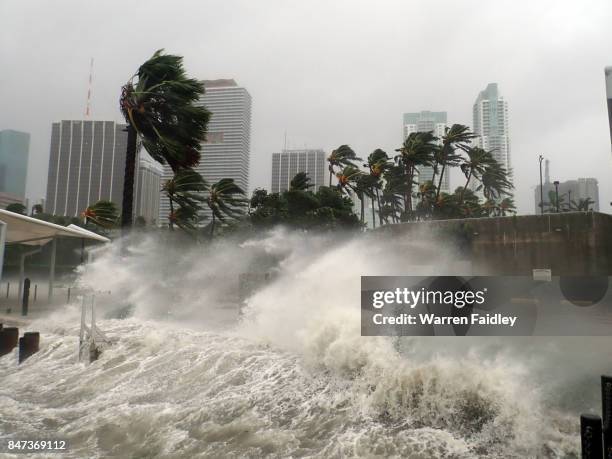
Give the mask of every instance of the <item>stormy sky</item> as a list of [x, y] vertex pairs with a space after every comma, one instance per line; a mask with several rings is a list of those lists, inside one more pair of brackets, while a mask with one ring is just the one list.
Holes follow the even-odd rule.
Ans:
[[[402, 143], [402, 113], [421, 110], [448, 111], [449, 121], [472, 125], [472, 106], [478, 92], [494, 81], [509, 104], [512, 164], [515, 171], [517, 205], [521, 213], [533, 213], [533, 190], [539, 181], [538, 154], [551, 159], [551, 179], [598, 178], [602, 211], [610, 212], [612, 162], [605, 96], [604, 67], [612, 64], [612, 3], [608, 0], [571, 1], [551, 0], [432, 0], [428, 1], [284, 0], [132, 1], [0, 0], [0, 129], [16, 129], [32, 133], [27, 195], [36, 201], [45, 195], [51, 123], [63, 119], [82, 119], [85, 107], [90, 57], [95, 58], [91, 118], [122, 121], [117, 105], [121, 86], [157, 48], [184, 56], [189, 75], [202, 79], [232, 78], [248, 89], [253, 99], [250, 188], [270, 186], [270, 155], [282, 148], [286, 131], [289, 147], [319, 147], [328, 150], [347, 142], [363, 157], [379, 146], [390, 153]], [[455, 173], [451, 185], [458, 186], [464, 180]]]

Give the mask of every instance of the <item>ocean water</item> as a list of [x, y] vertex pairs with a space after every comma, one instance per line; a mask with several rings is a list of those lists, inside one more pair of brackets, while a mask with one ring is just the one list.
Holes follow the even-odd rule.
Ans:
[[[182, 250], [150, 239], [138, 242], [127, 257], [115, 246], [81, 273], [81, 285], [95, 292], [99, 327], [112, 340], [95, 363], [78, 362], [79, 304], [66, 305], [29, 326], [41, 332], [41, 351], [19, 366], [15, 354], [0, 357], [0, 439], [60, 438], [69, 441], [70, 451], [61, 457], [228, 457], [399, 457], [422, 458], [522, 457], [579, 457], [578, 414], [599, 408], [598, 377], [612, 368], [612, 340], [608, 338], [475, 338], [443, 337], [401, 338], [360, 336], [360, 275], [409, 275], [435, 268], [438, 274], [452, 271], [453, 250], [434, 241], [380, 241], [365, 237], [314, 237], [277, 230], [246, 243]], [[249, 297], [240, 317], [236, 310], [238, 274], [260, 270], [274, 272], [273, 280]]]

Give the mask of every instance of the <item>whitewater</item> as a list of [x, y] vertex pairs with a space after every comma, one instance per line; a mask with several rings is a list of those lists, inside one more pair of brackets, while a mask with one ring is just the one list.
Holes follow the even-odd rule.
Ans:
[[[60, 438], [69, 441], [70, 451], [60, 457], [88, 458], [297, 457], [322, 458], [361, 457], [454, 458], [497, 457], [579, 457], [578, 413], [598, 409], [598, 375], [610, 369], [612, 342], [611, 338], [553, 338], [360, 337], [360, 275], [393, 275], [456, 274], [455, 253], [439, 241], [387, 239], [371, 235], [317, 236], [277, 229], [244, 242], [227, 241], [205, 246], [174, 246], [147, 236], [131, 243], [128, 254], [116, 243], [79, 272], [79, 285], [96, 293], [98, 325], [112, 342], [92, 364], [77, 361], [80, 305], [76, 302], [62, 307], [27, 327], [41, 332], [41, 351], [19, 366], [14, 353], [0, 358], [0, 439]], [[252, 271], [272, 272], [271, 280], [248, 297], [238, 315], [238, 275]], [[59, 457], [44, 453], [34, 457]]]

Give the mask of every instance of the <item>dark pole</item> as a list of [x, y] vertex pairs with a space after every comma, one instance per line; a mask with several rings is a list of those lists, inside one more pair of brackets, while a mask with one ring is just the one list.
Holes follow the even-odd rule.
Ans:
[[604, 453], [604, 459], [612, 459], [612, 376], [602, 375], [601, 379], [602, 393], [602, 414]]
[[561, 212], [560, 211], [559, 204], [559, 196], [558, 189], [559, 181], [554, 181], [556, 196], [556, 203], [557, 213]]
[[131, 228], [132, 224], [133, 201], [134, 193], [134, 184], [137, 149], [137, 134], [135, 129], [128, 122], [127, 129], [128, 136], [127, 139], [127, 146], [125, 163], [124, 184], [122, 205], [121, 224], [122, 229], [125, 233]]
[[573, 210], [571, 208], [571, 190], [568, 190], [568, 209], [569, 211]]
[[544, 159], [544, 158], [541, 154], [539, 157], [539, 161], [540, 181], [540, 202], [541, 214], [542, 216], [544, 212], [543, 195], [543, 186], [542, 167], [542, 163]]

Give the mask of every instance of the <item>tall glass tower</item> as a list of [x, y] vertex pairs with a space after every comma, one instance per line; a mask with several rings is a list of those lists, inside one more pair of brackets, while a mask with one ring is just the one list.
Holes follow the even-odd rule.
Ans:
[[23, 199], [25, 196], [30, 138], [30, 134], [13, 130], [4, 130], [0, 132], [0, 192], [9, 194]]
[[611, 142], [611, 149], [612, 147], [612, 66], [610, 66], [605, 68], [606, 90], [607, 102], [609, 121], [610, 132]]

